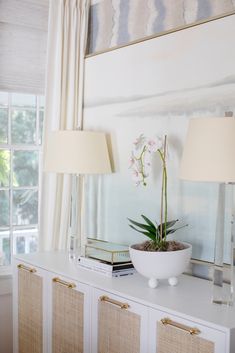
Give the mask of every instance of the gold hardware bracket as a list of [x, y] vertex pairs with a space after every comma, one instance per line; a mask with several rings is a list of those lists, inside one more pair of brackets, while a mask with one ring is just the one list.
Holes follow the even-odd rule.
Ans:
[[100, 301], [104, 301], [110, 303], [119, 307], [122, 309], [128, 309], [130, 307], [129, 304], [125, 303], [123, 303], [119, 301], [112, 299], [107, 296], [102, 296], [98, 299], [100, 299]]
[[20, 269], [22, 269], [31, 273], [35, 273], [38, 271], [34, 268], [31, 268], [26, 266], [22, 264], [19, 264], [17, 267]]
[[54, 282], [60, 284], [67, 287], [67, 288], [71, 288], [72, 289], [76, 287], [76, 284], [74, 283], [67, 282], [63, 280], [59, 279], [61, 278], [56, 277], [51, 280]]
[[163, 325], [170, 325], [179, 329], [183, 330], [187, 332], [191, 335], [197, 335], [201, 333], [201, 331], [200, 330], [196, 328], [192, 328], [188, 326], [184, 325], [180, 323], [178, 323], [168, 318], [162, 318], [161, 321]]

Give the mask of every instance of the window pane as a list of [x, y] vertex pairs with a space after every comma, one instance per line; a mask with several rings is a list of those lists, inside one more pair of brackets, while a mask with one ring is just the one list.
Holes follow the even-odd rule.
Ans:
[[0, 265], [6, 266], [10, 264], [11, 257], [10, 244], [10, 235], [8, 230], [0, 231]]
[[19, 144], [31, 144], [35, 143], [36, 129], [36, 111], [34, 110], [14, 110], [12, 113], [12, 143]]
[[45, 97], [43, 96], [39, 96], [39, 109], [41, 109], [45, 107]]
[[5, 190], [1, 190], [0, 193], [0, 225], [1, 227], [8, 226], [9, 224], [9, 212], [10, 208], [9, 207], [10, 203], [9, 191]]
[[32, 229], [17, 230], [13, 232], [14, 246], [14, 254], [27, 253], [29, 253], [36, 252], [38, 248], [38, 230], [34, 228]]
[[38, 222], [38, 192], [39, 191], [35, 190], [23, 189], [25, 190], [13, 190], [13, 224], [16, 225], [20, 225], [37, 224]]
[[36, 151], [14, 151], [13, 156], [13, 185], [14, 187], [21, 186], [37, 186], [38, 182], [38, 152]]
[[9, 186], [10, 172], [10, 151], [8, 150], [0, 149], [0, 187], [7, 187]]
[[25, 238], [22, 236], [20, 236], [16, 238], [16, 253], [19, 254], [25, 253]]
[[0, 92], [0, 105], [6, 106], [7, 104], [8, 106], [8, 93], [4, 92]]
[[43, 130], [43, 125], [44, 115], [44, 111], [39, 111], [39, 144], [42, 144]]
[[0, 143], [7, 143], [8, 139], [8, 110], [6, 109], [0, 108]]
[[12, 106], [27, 107], [36, 107], [36, 96], [28, 94], [20, 94], [14, 93], [13, 95], [12, 93], [12, 98], [11, 102]]

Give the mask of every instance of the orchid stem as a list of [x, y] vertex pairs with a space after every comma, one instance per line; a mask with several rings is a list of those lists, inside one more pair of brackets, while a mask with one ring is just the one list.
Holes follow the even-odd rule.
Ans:
[[165, 196], [164, 194], [165, 202], [165, 215], [164, 220], [165, 224], [164, 231], [164, 238], [166, 241], [166, 233], [167, 213], [167, 181], [167, 177], [166, 160], [166, 155], [167, 141], [167, 137], [165, 134], [164, 141], [164, 164], [163, 168], [164, 172], [164, 188]]
[[144, 166], [143, 157], [146, 151], [146, 146], [145, 145], [138, 159], [136, 156], [136, 160], [139, 160], [141, 164], [141, 170], [140, 172], [142, 176], [142, 181], [143, 185], [146, 185], [145, 180]]
[[[164, 239], [166, 239], [166, 234], [167, 228], [166, 230], [167, 216], [167, 179], [166, 160], [166, 149], [167, 137], [165, 134], [164, 140], [163, 153], [159, 148], [158, 151], [163, 164], [162, 177], [161, 197], [161, 205], [160, 224], [160, 235], [161, 241]], [[163, 212], [164, 214], [164, 225], [165, 223], [164, 232], [164, 237], [163, 234]]]

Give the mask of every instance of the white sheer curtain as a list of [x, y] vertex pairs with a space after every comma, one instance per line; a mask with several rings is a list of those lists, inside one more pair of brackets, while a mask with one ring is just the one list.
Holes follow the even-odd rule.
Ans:
[[[44, 129], [44, 141], [46, 141], [47, 133], [52, 130], [65, 129], [82, 129], [83, 80], [84, 68], [84, 59], [86, 47], [89, 8], [90, 4], [90, 0], [51, 0], [49, 12], [48, 47], [47, 56], [46, 93], [46, 103]], [[65, 249], [67, 245], [72, 184], [72, 177], [68, 175], [56, 175], [44, 173], [42, 183], [41, 206], [40, 237], [40, 250], [50, 250]], [[46, 143], [43, 150], [46, 151]]]

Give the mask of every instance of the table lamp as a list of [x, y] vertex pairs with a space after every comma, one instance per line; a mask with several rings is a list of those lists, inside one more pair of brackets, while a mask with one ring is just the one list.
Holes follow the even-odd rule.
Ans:
[[204, 182], [215, 182], [220, 184], [220, 193], [222, 212], [223, 221], [220, 225], [220, 234], [218, 231], [216, 236], [215, 247], [213, 277], [213, 297], [212, 302], [220, 304], [233, 304], [233, 298], [234, 269], [235, 259], [233, 232], [231, 234], [231, 265], [228, 279], [224, 280], [224, 257], [223, 253], [224, 247], [224, 231], [225, 209], [225, 185], [235, 183], [235, 118], [231, 117], [222, 117], [220, 118], [195, 118], [190, 120], [184, 148], [180, 169], [180, 178], [191, 181]]
[[[81, 227], [83, 217], [82, 216], [83, 209], [82, 205], [83, 203], [84, 175], [111, 173], [111, 168], [105, 134], [101, 132], [74, 130], [60, 130], [58, 131], [54, 131], [48, 134], [45, 144], [44, 155], [44, 171], [49, 172], [68, 174], [73, 174], [75, 177], [75, 187], [77, 187], [77, 180], [76, 176], [78, 175], [80, 179], [80, 199], [79, 218], [81, 241], [81, 251], [84, 252], [86, 237], [82, 225]], [[74, 224], [76, 224], [76, 220], [74, 218], [74, 212], [72, 212], [73, 207], [71, 207], [70, 214], [72, 232], [70, 242], [70, 250], [77, 247], [78, 235], [74, 233]], [[71, 205], [76, 204], [78, 200], [72, 200]], [[77, 193], [72, 193], [72, 197]]]

